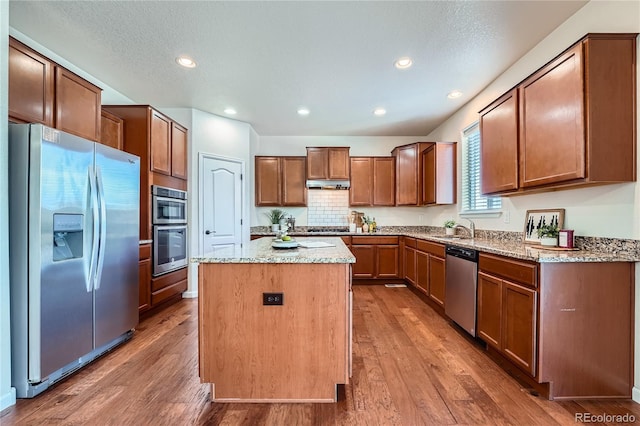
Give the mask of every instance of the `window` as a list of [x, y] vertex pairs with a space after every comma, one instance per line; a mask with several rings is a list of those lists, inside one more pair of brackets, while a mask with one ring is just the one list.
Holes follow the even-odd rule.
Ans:
[[463, 183], [462, 192], [462, 212], [478, 212], [499, 209], [501, 208], [501, 198], [493, 196], [483, 196], [480, 192], [480, 180], [481, 176], [480, 169], [481, 165], [480, 158], [480, 136], [479, 125], [477, 122], [472, 125], [463, 131], [463, 174], [462, 179]]

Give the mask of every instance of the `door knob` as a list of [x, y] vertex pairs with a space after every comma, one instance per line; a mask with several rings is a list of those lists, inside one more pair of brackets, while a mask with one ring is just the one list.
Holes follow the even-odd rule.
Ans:
[[207, 235], [209, 235], [216, 232], [214, 231], [206, 230], [205, 233]]

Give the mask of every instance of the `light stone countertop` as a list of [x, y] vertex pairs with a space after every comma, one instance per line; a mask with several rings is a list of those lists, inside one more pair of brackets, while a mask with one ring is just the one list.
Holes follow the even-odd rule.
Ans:
[[310, 263], [355, 263], [356, 259], [339, 237], [307, 238], [294, 237], [294, 241], [323, 241], [334, 245], [333, 247], [311, 248], [298, 247], [291, 249], [274, 249], [271, 245], [274, 239], [273, 237], [265, 237], [251, 241], [247, 244], [224, 247], [199, 256], [191, 257], [190, 262], [195, 263]]
[[[640, 254], [634, 250], [628, 250], [623, 246], [618, 246], [614, 240], [608, 242], [614, 246], [609, 248], [609, 252], [584, 249], [572, 251], [546, 250], [523, 244], [520, 239], [506, 238], [478, 238], [474, 239], [445, 237], [441, 232], [419, 232], [401, 227], [397, 229], [385, 229], [380, 232], [370, 234], [343, 232], [337, 233], [313, 232], [290, 232], [289, 235], [299, 238], [298, 236], [319, 237], [324, 237], [328, 235], [339, 236], [403, 236], [441, 243], [447, 245], [453, 245], [475, 249], [481, 252], [495, 254], [513, 258], [543, 263], [560, 262], [640, 262]], [[253, 232], [252, 235], [273, 235], [273, 233], [261, 232]]]

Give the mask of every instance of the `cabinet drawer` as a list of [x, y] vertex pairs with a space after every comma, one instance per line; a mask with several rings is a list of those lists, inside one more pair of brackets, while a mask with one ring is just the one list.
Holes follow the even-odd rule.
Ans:
[[404, 242], [406, 247], [409, 247], [416, 248], [416, 239], [411, 237], [404, 237]]
[[151, 245], [149, 244], [144, 244], [146, 245], [141, 245], [139, 248], [139, 260], [141, 260], [150, 259], [151, 255]]
[[529, 286], [536, 287], [538, 282], [537, 275], [538, 268], [537, 264], [527, 262], [484, 253], [480, 253], [479, 258], [479, 268], [481, 271], [491, 273]]
[[183, 292], [187, 290], [187, 279], [182, 280], [165, 287], [158, 291], [154, 291], [151, 295], [151, 301], [152, 307], [162, 302], [175, 295]]
[[397, 245], [399, 242], [399, 236], [378, 236], [374, 237], [364, 236], [352, 236], [352, 244], [355, 245], [359, 244], [374, 245]]
[[445, 246], [441, 244], [423, 240], [416, 240], [416, 248], [421, 251], [429, 253], [439, 257], [444, 258], [445, 256]]
[[179, 281], [187, 279], [187, 267], [161, 276], [157, 278], [152, 279], [151, 289], [152, 293], [154, 293]]

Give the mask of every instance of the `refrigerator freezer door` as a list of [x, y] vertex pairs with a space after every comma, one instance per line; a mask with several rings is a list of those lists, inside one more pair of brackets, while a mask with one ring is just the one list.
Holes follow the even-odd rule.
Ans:
[[32, 125], [30, 137], [29, 202], [29, 289], [28, 300], [30, 316], [29, 326], [29, 382], [39, 382], [53, 372], [76, 360], [92, 350], [93, 336], [93, 313], [92, 292], [87, 290], [93, 231], [90, 196], [89, 176], [93, 169], [94, 143], [39, 125]]
[[97, 276], [101, 279], [94, 284], [95, 309], [95, 347], [98, 348], [138, 325], [138, 307], [139, 207], [139, 187], [140, 165], [138, 157], [96, 143], [96, 164], [98, 193], [100, 198], [102, 219], [100, 234], [102, 238], [100, 242]]

